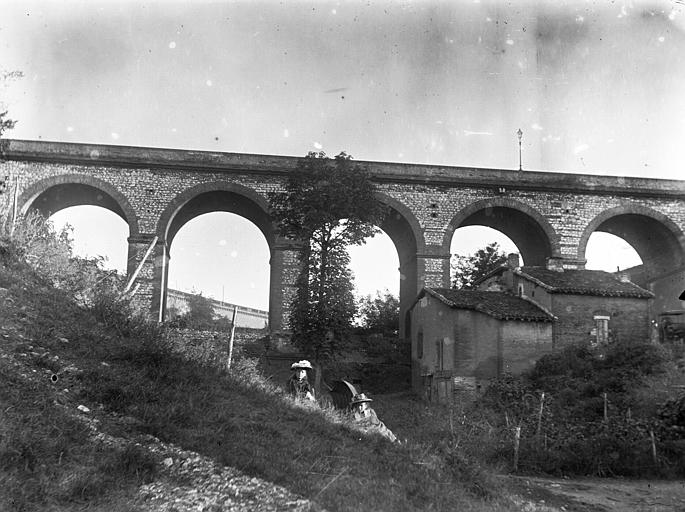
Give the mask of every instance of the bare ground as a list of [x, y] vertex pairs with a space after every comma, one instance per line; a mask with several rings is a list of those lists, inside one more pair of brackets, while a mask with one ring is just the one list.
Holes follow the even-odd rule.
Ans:
[[524, 509], [533, 512], [652, 512], [685, 512], [685, 481], [609, 479], [611, 478], [565, 479], [517, 476], [509, 478], [513, 488], [528, 504]]

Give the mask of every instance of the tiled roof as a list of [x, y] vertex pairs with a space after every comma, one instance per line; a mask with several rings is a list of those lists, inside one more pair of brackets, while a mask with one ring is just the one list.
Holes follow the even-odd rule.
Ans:
[[552, 293], [558, 293], [618, 297], [651, 298], [653, 294], [631, 282], [623, 282], [612, 273], [596, 270], [571, 270], [565, 269], [562, 273], [541, 267], [522, 267], [515, 270], [516, 274], [535, 282]]
[[460, 290], [441, 288], [425, 288], [419, 298], [426, 293], [436, 298], [448, 306], [453, 308], [474, 310], [502, 320], [514, 320], [552, 322], [554, 318], [536, 305], [519, 297], [500, 292], [495, 292], [468, 290]]

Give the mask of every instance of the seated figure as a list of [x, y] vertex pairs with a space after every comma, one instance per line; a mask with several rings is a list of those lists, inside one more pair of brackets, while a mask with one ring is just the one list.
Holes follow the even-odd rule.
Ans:
[[371, 433], [375, 432], [382, 435], [392, 442], [399, 442], [395, 435], [385, 425], [377, 416], [374, 410], [368, 404], [373, 400], [369, 398], [363, 393], [353, 396], [351, 403], [351, 408], [353, 417], [356, 423], [361, 427], [364, 432]]
[[313, 370], [310, 362], [306, 360], [302, 360], [291, 365], [291, 369], [293, 373], [288, 381], [287, 386], [288, 392], [297, 398], [308, 400], [315, 401], [315, 394], [313, 386], [311, 386], [308, 379], [307, 370]]

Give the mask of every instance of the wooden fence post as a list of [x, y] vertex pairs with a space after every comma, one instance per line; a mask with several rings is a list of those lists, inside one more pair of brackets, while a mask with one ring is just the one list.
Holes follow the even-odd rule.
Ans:
[[604, 421], [607, 422], [608, 420], [608, 408], [607, 393], [605, 392], [603, 393], [604, 405]]
[[543, 412], [545, 396], [545, 392], [542, 392], [540, 402], [540, 407], [538, 415], [537, 429], [536, 436], [539, 437], [541, 432], [541, 424]]
[[230, 369], [232, 359], [234, 342], [235, 326], [236, 319], [237, 315], [237, 304], [234, 307], [232, 318], [232, 322], [229, 341], [228, 350], [227, 369]]
[[651, 440], [652, 452], [653, 460], [655, 465], [658, 465], [658, 461], [656, 447], [655, 436], [653, 430], [650, 430], [650, 436]]
[[514, 451], [514, 471], [516, 471], [518, 467], [519, 455], [520, 437], [521, 431], [521, 427], [520, 425], [515, 428]]

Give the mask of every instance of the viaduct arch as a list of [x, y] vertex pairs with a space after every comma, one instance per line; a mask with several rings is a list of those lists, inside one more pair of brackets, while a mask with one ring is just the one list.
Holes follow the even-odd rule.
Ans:
[[443, 246], [449, 249], [454, 232], [460, 227], [476, 225], [485, 226], [498, 230], [508, 236], [520, 250], [523, 259], [527, 265], [536, 266], [544, 266], [550, 257], [560, 258], [559, 238], [554, 228], [545, 217], [533, 208], [519, 201], [506, 198], [492, 198], [478, 201], [469, 205], [457, 213], [450, 222], [446, 231]]
[[46, 178], [33, 183], [24, 190], [17, 201], [18, 205], [22, 205], [20, 209], [24, 214], [30, 207], [40, 212], [43, 216], [47, 217], [61, 210], [72, 206], [85, 205], [99, 206], [111, 211], [123, 219], [129, 226], [130, 234], [134, 235], [138, 233], [137, 215], [126, 197], [113, 185], [103, 180], [82, 174], [65, 174]]
[[[377, 197], [389, 210], [380, 227], [392, 240], [399, 254], [401, 307], [404, 312], [423, 286], [449, 287], [450, 242], [457, 227], [484, 224], [508, 235], [519, 248], [527, 265], [544, 265], [551, 258], [566, 269], [584, 268], [586, 243], [593, 232], [604, 231], [622, 237], [637, 250], [644, 264], [630, 271], [632, 280], [656, 292], [654, 315], [661, 310], [684, 308], [677, 297], [685, 286], [685, 181], [474, 168], [371, 162], [359, 162], [367, 166], [378, 188]], [[270, 288], [270, 328], [273, 333], [287, 332], [287, 320], [299, 267], [299, 243], [277, 237], [268, 205], [268, 192], [282, 190], [289, 172], [296, 167], [298, 158], [294, 157], [35, 141], [3, 140], [0, 173], [0, 215], [12, 215], [15, 208], [22, 213], [33, 207], [48, 215], [68, 206], [91, 204], [110, 209], [129, 224], [129, 274], [140, 265], [139, 290], [135, 298], [150, 311], [152, 317], [163, 318], [170, 245], [181, 226], [194, 217], [212, 211], [229, 211], [251, 220], [263, 233], [271, 251]], [[156, 238], [151, 258], [144, 259], [145, 252]]]
[[[409, 208], [397, 200], [384, 193], [378, 192], [376, 196], [380, 202], [386, 206], [387, 210], [383, 222], [379, 227], [390, 237], [398, 253], [400, 278], [400, 319], [404, 318], [419, 290], [418, 286], [419, 280], [417, 255], [421, 253], [425, 245], [421, 228], [419, 222]], [[403, 337], [405, 327], [404, 322], [400, 320], [399, 332]]]
[[[179, 230], [189, 221], [203, 214], [214, 212], [226, 212], [236, 214], [252, 222], [262, 233], [266, 240], [272, 255], [274, 254], [275, 236], [267, 200], [249, 188], [239, 184], [222, 181], [215, 181], [196, 185], [184, 190], [172, 199], [159, 217], [155, 231], [157, 237], [163, 248], [155, 269], [155, 286], [153, 290], [154, 297], [159, 297], [158, 316], [163, 319], [166, 309], [171, 244]], [[278, 281], [278, 274], [270, 278]], [[272, 304], [271, 308], [277, 307], [277, 304]]]
[[605, 232], [615, 235], [627, 241], [637, 252], [644, 264], [650, 264], [657, 273], [666, 272], [672, 268], [682, 267], [685, 262], [682, 258], [685, 254], [685, 236], [681, 228], [667, 216], [652, 208], [637, 204], [628, 204], [604, 210], [589, 222], [581, 236], [578, 247], [578, 257], [584, 259], [588, 240], [591, 234], [596, 231]]

